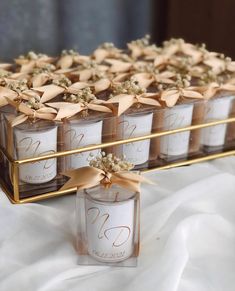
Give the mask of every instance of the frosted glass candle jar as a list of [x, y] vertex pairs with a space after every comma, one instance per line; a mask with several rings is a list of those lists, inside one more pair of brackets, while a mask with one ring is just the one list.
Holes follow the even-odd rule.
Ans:
[[[225, 119], [229, 117], [232, 101], [234, 100], [234, 96], [224, 96], [226, 97], [221, 97], [212, 99], [207, 102], [206, 107], [205, 118], [205, 122], [209, 122], [219, 120]], [[224, 146], [226, 134], [227, 126], [227, 124], [222, 124], [220, 125], [212, 126], [202, 129], [202, 146], [203, 144], [205, 150], [212, 151], [216, 149], [221, 148]]]
[[[40, 125], [40, 121], [35, 124], [20, 125], [14, 128], [14, 133], [16, 153], [18, 159], [23, 159], [32, 158], [55, 153], [57, 150], [57, 127], [52, 122], [46, 127]], [[32, 184], [39, 184], [48, 182], [55, 178], [57, 174], [57, 159], [53, 158], [52, 159], [44, 160], [37, 162], [20, 165], [19, 170], [19, 178], [21, 182]]]
[[[66, 149], [69, 150], [77, 149], [86, 146], [90, 145], [101, 144], [102, 140], [102, 130], [103, 120], [93, 120], [89, 121], [81, 120], [70, 120], [67, 125], [65, 132], [65, 139]], [[81, 167], [88, 166], [92, 156], [96, 156], [100, 153], [100, 149], [96, 150], [88, 151], [77, 154], [72, 155], [67, 157], [66, 162], [66, 168], [76, 169]]]
[[[136, 113], [126, 114], [120, 117], [118, 124], [118, 130], [117, 128], [118, 134], [117, 133], [118, 139], [125, 139], [137, 137], [150, 134], [152, 127], [153, 112], [144, 113], [140, 113]], [[146, 139], [146, 140], [129, 143], [125, 144], [115, 147], [115, 154], [120, 157], [124, 156], [126, 160], [127, 160], [135, 165], [140, 165], [148, 162], [149, 156], [150, 143], [150, 139]]]
[[80, 255], [79, 260], [81, 264], [87, 263], [106, 264], [116, 264], [124, 262], [124, 265], [136, 265], [136, 257], [138, 253], [139, 243], [139, 193], [134, 193], [132, 192], [117, 186], [113, 186], [109, 189], [99, 186], [86, 190], [83, 192], [78, 192], [78, 207], [77, 211], [78, 217], [78, 251]]
[[[187, 156], [188, 152], [190, 136], [190, 131], [184, 131], [186, 132], [177, 133], [164, 136], [161, 137], [160, 146], [160, 154], [161, 158], [168, 159], [178, 157]], [[192, 121], [193, 107], [194, 105], [192, 103], [188, 104], [177, 105], [171, 108], [165, 109], [164, 113], [163, 130], [172, 130], [185, 127], [191, 125]]]

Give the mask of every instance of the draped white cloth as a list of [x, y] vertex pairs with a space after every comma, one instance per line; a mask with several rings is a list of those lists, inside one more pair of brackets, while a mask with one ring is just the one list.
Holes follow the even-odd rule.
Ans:
[[231, 291], [235, 290], [235, 156], [206, 163], [164, 171], [153, 172], [146, 175], [155, 181], [156, 185], [143, 185], [141, 196], [142, 203], [141, 218], [141, 252], [137, 268], [82, 266], [77, 265], [76, 251], [74, 247], [75, 237], [75, 196], [70, 196], [48, 200], [40, 203], [20, 205], [12, 205], [0, 191], [0, 291], [78, 291], [108, 291], [113, 290], [134, 291]]

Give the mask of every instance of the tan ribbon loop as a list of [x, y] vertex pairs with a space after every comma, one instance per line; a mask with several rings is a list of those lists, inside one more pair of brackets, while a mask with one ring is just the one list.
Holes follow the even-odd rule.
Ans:
[[214, 82], [209, 84], [210, 85], [200, 87], [199, 89], [202, 93], [205, 99], [209, 99], [213, 97], [220, 91], [225, 91], [234, 92], [235, 94], [235, 84], [230, 83], [231, 81], [231, 79], [228, 83], [219, 85], [219, 84]]
[[183, 97], [183, 98], [202, 99], [203, 99], [203, 95], [200, 93], [196, 91], [193, 91], [196, 89], [193, 87], [187, 87], [189, 88], [181, 89], [172, 89], [166, 90], [161, 93], [161, 100], [165, 102], [167, 106], [168, 107], [172, 107], [176, 104], [179, 99]]
[[9, 102], [9, 100], [13, 100], [12, 101], [16, 98], [17, 98], [18, 94], [14, 91], [8, 88], [0, 86], [0, 107], [7, 105]]
[[117, 95], [109, 99], [107, 102], [112, 104], [114, 103], [118, 103], [118, 113], [117, 111], [118, 116], [119, 116], [125, 112], [127, 110], [133, 105], [136, 103], [161, 107], [160, 103], [155, 99], [151, 98], [152, 97], [158, 97], [158, 94], [156, 93], [143, 93], [145, 94], [137, 95], [133, 95], [123, 94]]
[[126, 171], [120, 172], [104, 172], [104, 171], [94, 167], [86, 166], [88, 167], [84, 167], [77, 169], [68, 171], [62, 174], [70, 178], [69, 181], [59, 190], [65, 190], [77, 187], [78, 190], [87, 189], [96, 186], [100, 184], [105, 187], [109, 187], [114, 184], [116, 184], [131, 191], [136, 192], [140, 192], [140, 183], [144, 182], [145, 183], [153, 184], [151, 181], [138, 174], [131, 172]]
[[95, 100], [85, 105], [82, 103], [59, 102], [46, 103], [46, 105], [59, 110], [56, 116], [55, 120], [61, 120], [65, 118], [69, 118], [84, 110], [90, 110], [88, 109], [95, 111], [108, 113], [112, 113], [112, 110], [106, 106], [102, 105], [107, 103], [104, 101], [99, 100]]

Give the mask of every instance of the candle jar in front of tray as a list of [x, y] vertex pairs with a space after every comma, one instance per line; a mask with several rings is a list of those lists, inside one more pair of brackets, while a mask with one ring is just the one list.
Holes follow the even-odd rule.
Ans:
[[[34, 122], [28, 121], [12, 127], [10, 122], [14, 117], [10, 115], [7, 118], [7, 146], [8, 154], [17, 160], [31, 159], [32, 158], [41, 157], [45, 155], [55, 154], [57, 151], [57, 126], [53, 121], [39, 120]], [[20, 198], [24, 198], [38, 195], [53, 191], [57, 191], [60, 187], [57, 183], [57, 159], [55, 158], [48, 159], [35, 162], [24, 163], [19, 165], [18, 177], [19, 187], [19, 194]], [[15, 183], [13, 176], [16, 175], [11, 168], [10, 173], [10, 180]]]
[[[142, 136], [151, 134], [153, 114], [153, 109], [148, 107], [143, 107], [139, 109], [133, 108], [129, 109], [127, 113], [125, 113], [118, 118], [116, 126], [117, 126], [117, 140], [129, 139]], [[121, 145], [116, 146], [113, 148], [113, 152], [116, 156], [123, 157], [130, 162], [135, 165], [135, 169], [140, 169], [148, 166], [149, 158], [150, 143], [150, 139], [144, 139], [146, 140], [132, 142]]]
[[[65, 120], [63, 124], [64, 130], [64, 150], [72, 150], [81, 148], [86, 146], [90, 146], [102, 143], [102, 138], [103, 118], [108, 118], [106, 114], [102, 113], [93, 113], [87, 117], [75, 116]], [[65, 157], [65, 169], [71, 169], [83, 167], [88, 165], [93, 156], [97, 156], [101, 150], [96, 148], [95, 150], [87, 151], [76, 154], [69, 155]]]
[[78, 225], [77, 248], [79, 258], [77, 263], [84, 265], [100, 265], [123, 266], [136, 266], [139, 249], [139, 193], [135, 193], [115, 185], [109, 188], [105, 188], [101, 185], [82, 191], [78, 191], [77, 196], [77, 221]]
[[[189, 153], [190, 135], [190, 131], [183, 131], [183, 132], [166, 135], [160, 137], [160, 150], [159, 154], [160, 158], [164, 160], [169, 162], [183, 159], [187, 158]], [[190, 103], [178, 104], [171, 108], [167, 108], [163, 109], [162, 131], [168, 131], [177, 129], [187, 127], [192, 125], [192, 121], [194, 104], [193, 102], [188, 102]]]
[[[235, 97], [227, 92], [228, 93], [222, 93], [214, 97], [207, 101], [206, 106], [205, 118], [205, 122], [209, 122], [218, 121], [229, 118], [232, 107]], [[223, 151], [226, 145], [226, 136], [228, 125], [225, 123], [218, 125], [209, 127], [202, 129], [202, 136], [201, 143], [205, 152], [218, 152]]]

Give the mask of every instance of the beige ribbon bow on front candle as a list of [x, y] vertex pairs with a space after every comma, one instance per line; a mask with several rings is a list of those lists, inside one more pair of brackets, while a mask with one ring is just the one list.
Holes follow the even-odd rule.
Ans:
[[111, 172], [106, 172], [98, 168], [87, 166], [88, 167], [83, 167], [75, 170], [71, 170], [63, 174], [71, 179], [59, 190], [65, 190], [77, 187], [78, 190], [87, 189], [98, 185], [102, 185], [108, 188], [115, 184], [134, 192], [140, 192], [140, 183], [144, 182], [145, 183], [153, 184], [152, 182], [140, 175], [132, 172], [127, 171]]

